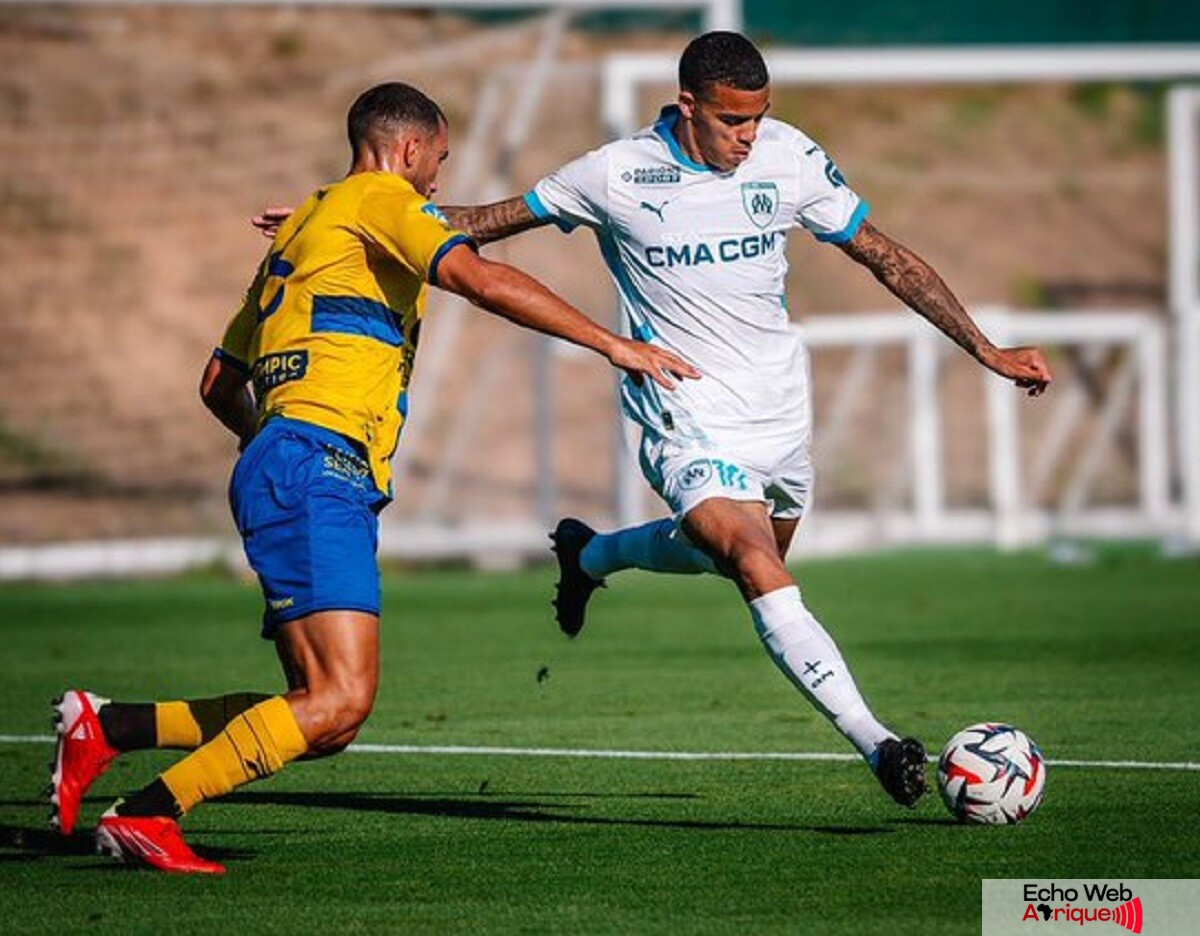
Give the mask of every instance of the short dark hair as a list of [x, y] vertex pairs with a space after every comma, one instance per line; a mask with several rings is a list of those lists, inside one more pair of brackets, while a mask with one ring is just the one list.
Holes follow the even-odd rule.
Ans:
[[390, 82], [375, 86], [360, 94], [351, 107], [347, 119], [347, 131], [351, 149], [356, 152], [382, 135], [394, 133], [402, 127], [411, 127], [435, 133], [446, 119], [440, 107], [420, 90], [400, 82]]
[[766, 87], [770, 79], [762, 55], [751, 41], [739, 33], [724, 31], [712, 31], [693, 39], [682, 54], [679, 64], [679, 83], [681, 89], [701, 96], [714, 85], [723, 85], [737, 90], [756, 91]]

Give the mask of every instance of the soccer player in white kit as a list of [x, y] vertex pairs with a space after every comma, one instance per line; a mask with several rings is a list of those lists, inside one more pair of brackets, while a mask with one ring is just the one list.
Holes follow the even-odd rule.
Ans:
[[756, 631], [776, 665], [860, 752], [893, 800], [912, 807], [926, 790], [924, 746], [914, 738], [900, 738], [879, 721], [864, 701], [836, 644], [807, 607], [783, 559], [813, 494], [808, 352], [789, 324], [786, 302], [786, 237], [799, 226], [866, 266], [889, 290], [987, 367], [1036, 396], [1052, 379], [1040, 350], [1029, 348], [998, 349], [987, 340], [931, 266], [866, 221], [869, 207], [847, 184], [832, 159], [800, 130], [766, 116], [771, 92], [765, 62], [751, 42], [737, 33], [711, 32], [692, 40], [680, 59], [678, 103], [665, 108], [652, 126], [584, 155], [543, 179], [526, 195], [484, 206], [444, 208], [451, 223], [484, 243], [544, 224], [592, 229], [617, 289], [631, 335], [681, 354], [704, 374], [667, 392], [648, 381], [621, 380], [623, 412], [642, 430], [640, 460], [645, 477], [673, 511], [669, 518], [601, 534], [576, 519], [563, 519], [552, 534], [560, 568], [556, 612], [560, 629], [573, 638], [584, 624], [587, 601], [608, 575], [627, 568], [680, 573], [713, 572], [733, 579], [747, 602]]
[[704, 376], [667, 392], [648, 381], [621, 380], [623, 412], [642, 429], [640, 464], [649, 483], [672, 509], [672, 517], [600, 535], [578, 520], [564, 519], [552, 534], [561, 572], [556, 603], [559, 626], [572, 637], [582, 628], [588, 599], [608, 575], [626, 568], [723, 574], [739, 585], [762, 643], [778, 667], [862, 754], [894, 800], [911, 807], [925, 791], [925, 750], [917, 739], [899, 738], [870, 711], [834, 641], [806, 606], [783, 559], [813, 494], [808, 351], [790, 326], [786, 302], [786, 237], [799, 226], [866, 266], [894, 294], [990, 369], [1037, 395], [1052, 379], [1041, 351], [1030, 348], [999, 349], [990, 343], [931, 267], [867, 222], [868, 206], [849, 186], [821, 146], [790, 125], [767, 117], [770, 79], [759, 51], [739, 33], [711, 32], [692, 40], [680, 59], [678, 104], [664, 108], [654, 125], [588, 153], [541, 180], [526, 196], [482, 207], [445, 209], [453, 224], [486, 242], [544, 223], [591, 228], [620, 295], [621, 310], [634, 337], [669, 348], [695, 364]]

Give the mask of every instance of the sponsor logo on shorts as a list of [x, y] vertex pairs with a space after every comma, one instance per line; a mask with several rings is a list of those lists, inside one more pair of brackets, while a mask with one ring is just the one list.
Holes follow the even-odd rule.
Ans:
[[331, 446], [325, 446], [322, 474], [327, 477], [332, 477], [349, 483], [359, 489], [365, 489], [371, 476], [369, 464], [358, 456]]
[[745, 472], [738, 466], [719, 459], [713, 459], [712, 463], [718, 474], [722, 487], [746, 491], [749, 485], [749, 479]]
[[680, 488], [685, 491], [695, 490], [705, 485], [715, 478], [718, 484], [725, 488], [743, 491], [749, 490], [749, 476], [738, 466], [720, 459], [713, 459], [698, 459], [687, 464], [680, 473]]
[[286, 597], [277, 599], [268, 599], [268, 604], [273, 611], [280, 611], [285, 610], [294, 606], [295, 602], [294, 597]]
[[702, 487], [711, 480], [713, 473], [712, 465], [708, 459], [700, 459], [691, 462], [683, 468], [680, 474], [680, 489], [687, 491]]
[[252, 370], [252, 378], [256, 393], [260, 397], [267, 391], [286, 383], [301, 379], [306, 375], [309, 361], [308, 351], [302, 350], [268, 354], [255, 361]]
[[681, 181], [681, 169], [676, 166], [653, 166], [649, 167], [640, 167], [624, 171], [621, 176], [622, 181], [636, 185], [647, 185], [651, 186], [676, 184]]

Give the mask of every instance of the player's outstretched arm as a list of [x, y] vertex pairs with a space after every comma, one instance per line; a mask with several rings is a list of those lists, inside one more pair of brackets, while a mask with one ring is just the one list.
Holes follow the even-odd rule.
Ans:
[[640, 382], [643, 374], [669, 390], [676, 386], [674, 379], [701, 377], [697, 369], [675, 354], [649, 344], [623, 338], [600, 326], [531, 277], [511, 266], [481, 258], [466, 245], [450, 249], [437, 266], [437, 285], [462, 296], [478, 306], [517, 324], [596, 351]]
[[[449, 206], [441, 209], [451, 226], [468, 234], [479, 244], [485, 244], [551, 223], [551, 217], [539, 218], [534, 215], [521, 195], [486, 205], [468, 206]], [[293, 208], [286, 206], [269, 206], [250, 219], [250, 223], [268, 238], [273, 238], [279, 227], [292, 213]]]
[[935, 270], [915, 253], [887, 236], [868, 222], [864, 222], [854, 236], [840, 247], [846, 254], [869, 269], [879, 281], [903, 302], [934, 325], [986, 367], [1013, 381], [1032, 396], [1042, 394], [1053, 377], [1042, 353], [1038, 348], [998, 348], [988, 340]]
[[467, 233], [480, 244], [492, 242], [550, 223], [552, 219], [536, 217], [522, 196], [515, 196], [511, 198], [485, 205], [471, 206], [448, 206], [441, 209], [452, 226]]
[[257, 415], [253, 399], [249, 391], [247, 375], [214, 354], [210, 359], [203, 373], [200, 386], [201, 399], [205, 405], [221, 423], [239, 438], [239, 448], [244, 448], [256, 433]]

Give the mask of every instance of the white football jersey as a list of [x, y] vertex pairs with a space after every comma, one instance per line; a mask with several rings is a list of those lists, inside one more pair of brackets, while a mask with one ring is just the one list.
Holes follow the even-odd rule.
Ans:
[[847, 186], [833, 161], [807, 136], [783, 122], [764, 118], [748, 159], [731, 172], [718, 172], [689, 158], [672, 133], [681, 113], [670, 105], [653, 126], [582, 156], [540, 181], [525, 199], [536, 216], [552, 218], [565, 231], [582, 224], [594, 230], [605, 262], [615, 283], [631, 335], [678, 352], [704, 372], [702, 379], [684, 381], [677, 391], [664, 391], [648, 379], [640, 388], [625, 377], [621, 395], [626, 413], [648, 430], [681, 440], [711, 441], [757, 433], [795, 432], [809, 423], [806, 352], [789, 325], [785, 291], [787, 234], [802, 225], [822, 241], [843, 242], [854, 236], [869, 206]]

